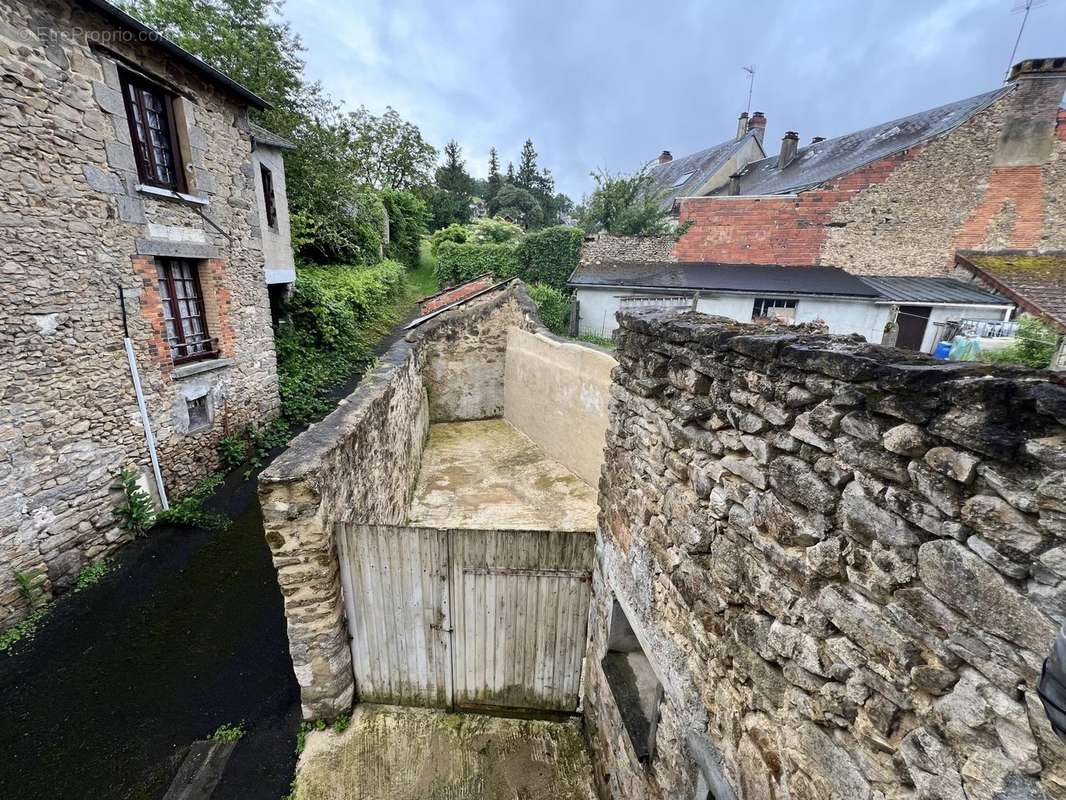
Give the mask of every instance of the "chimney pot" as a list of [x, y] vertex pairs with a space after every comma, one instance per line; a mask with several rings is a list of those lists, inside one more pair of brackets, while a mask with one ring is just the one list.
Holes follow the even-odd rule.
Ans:
[[748, 112], [742, 112], [739, 117], [736, 138], [738, 140], [742, 139], [746, 134], [748, 130]]
[[658, 158], [658, 164], [664, 164], [669, 163], [672, 159], [672, 155], [670, 151], [664, 149]]
[[787, 131], [782, 139], [781, 148], [778, 161], [778, 168], [783, 170], [795, 158], [798, 150], [798, 144], [799, 136], [797, 132], [793, 131]]
[[740, 176], [738, 172], [730, 176], [728, 186], [728, 194], [732, 196], [736, 196], [740, 194]]
[[752, 114], [748, 124], [748, 128], [754, 131], [754, 135], [761, 144], [763, 141], [767, 120], [763, 112], [757, 111]]
[[814, 138], [813, 136], [811, 143], [813, 144], [821, 142], [825, 140], [825, 137], [821, 136], [815, 136]]

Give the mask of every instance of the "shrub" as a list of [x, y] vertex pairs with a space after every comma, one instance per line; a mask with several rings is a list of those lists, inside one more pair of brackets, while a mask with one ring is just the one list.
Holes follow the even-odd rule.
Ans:
[[481, 245], [470, 243], [462, 244], [446, 241], [438, 247], [435, 274], [441, 287], [456, 285], [487, 272], [492, 272], [498, 280], [518, 275], [520, 266], [515, 245], [511, 243]]
[[430, 252], [436, 258], [440, 245], [445, 242], [453, 242], [461, 244], [469, 241], [471, 235], [471, 231], [467, 226], [457, 223], [452, 223], [446, 227], [436, 230], [430, 237]]
[[518, 246], [518, 257], [521, 265], [518, 275], [527, 283], [542, 282], [561, 291], [566, 291], [566, 283], [579, 263], [584, 236], [582, 229], [568, 226], [558, 225], [530, 233]]
[[536, 304], [542, 321], [546, 327], [554, 333], [562, 335], [566, 334], [569, 311], [569, 298], [557, 289], [544, 283], [534, 283], [529, 286], [529, 295]]
[[76, 593], [84, 590], [99, 583], [107, 572], [109, 568], [108, 562], [104, 559], [100, 559], [85, 566], [80, 570], [77, 576], [72, 590]]
[[245, 732], [243, 721], [235, 725], [225, 724], [219, 726], [212, 735], [210, 739], [220, 743], [236, 743], [242, 738]]
[[425, 202], [412, 192], [384, 189], [381, 194], [385, 209], [388, 215], [389, 241], [385, 249], [385, 257], [401, 262], [411, 269], [419, 264], [421, 238], [426, 234], [429, 216]]
[[227, 468], [231, 469], [239, 465], [243, 462], [247, 452], [247, 445], [243, 433], [224, 435], [219, 442], [219, 452], [221, 463]]
[[156, 516], [156, 524], [165, 524], [182, 525], [210, 530], [219, 530], [225, 528], [229, 522], [228, 518], [217, 512], [206, 510], [203, 506], [212, 493], [221, 485], [223, 480], [220, 474], [214, 473], [202, 479], [188, 494], [172, 503], [168, 509], [159, 512]]
[[468, 227], [471, 231], [469, 240], [477, 244], [496, 243], [503, 243], [521, 239], [525, 236], [525, 232], [520, 226], [502, 219], [484, 218], [473, 221]]
[[1059, 341], [1059, 334], [1054, 328], [1036, 317], [1026, 314], [1019, 319], [1019, 328], [1016, 341], [1002, 350], [982, 353], [981, 360], [992, 363], [1017, 364], [1036, 369], [1044, 369], [1049, 367], [1057, 349]]
[[115, 488], [120, 488], [123, 494], [123, 499], [113, 513], [117, 520], [120, 528], [136, 537], [144, 534], [152, 525], [155, 519], [155, 512], [154, 505], [149, 495], [138, 483], [139, 472], [131, 468], [123, 468], [119, 476], [119, 482]]

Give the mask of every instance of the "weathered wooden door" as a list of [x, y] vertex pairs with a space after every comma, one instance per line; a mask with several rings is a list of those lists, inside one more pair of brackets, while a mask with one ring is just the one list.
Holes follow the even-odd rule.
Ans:
[[448, 582], [448, 532], [437, 529], [389, 526], [343, 525], [338, 527], [343, 585], [357, 691], [361, 701], [448, 708], [451, 704], [450, 620]]
[[456, 531], [451, 532], [451, 593], [453, 608], [453, 648], [454, 704], [458, 707], [480, 707], [573, 711], [578, 707], [590, 601], [594, 536], [588, 533], [523, 531]]
[[393, 526], [343, 525], [338, 527], [342, 578], [357, 691], [360, 701], [443, 707], [574, 711], [578, 706], [590, 600], [594, 535], [568, 532], [447, 530]]

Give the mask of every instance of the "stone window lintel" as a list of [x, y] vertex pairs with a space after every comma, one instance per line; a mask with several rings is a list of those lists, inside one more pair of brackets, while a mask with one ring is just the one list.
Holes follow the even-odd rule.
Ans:
[[179, 380], [191, 377], [205, 373], [232, 367], [235, 363], [233, 358], [217, 358], [207, 360], [199, 361], [178, 365], [174, 367], [171, 373], [171, 377], [175, 380]]

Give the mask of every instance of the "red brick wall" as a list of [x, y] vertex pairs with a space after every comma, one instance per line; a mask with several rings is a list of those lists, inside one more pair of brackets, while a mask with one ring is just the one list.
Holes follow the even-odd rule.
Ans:
[[494, 277], [490, 274], [472, 280], [459, 286], [445, 290], [421, 301], [419, 307], [419, 315], [426, 315], [448, 304], [468, 297], [493, 285]]
[[955, 242], [955, 249], [978, 249], [983, 245], [995, 219], [1009, 204], [1013, 210], [1013, 222], [1007, 245], [1011, 247], [1024, 248], [1036, 247], [1040, 242], [1043, 223], [1043, 184], [1042, 167], [1038, 166], [993, 167], [981, 202], [959, 232]]
[[1059, 141], [1066, 141], [1066, 109], [1061, 109], [1057, 112], [1056, 125], [1056, 135]]
[[681, 221], [692, 219], [693, 224], [676, 245], [673, 253], [681, 261], [798, 265], [819, 265], [834, 208], [875, 183], [882, 182], [902, 163], [920, 151], [920, 147], [879, 160], [845, 175], [822, 187], [802, 192], [797, 195], [774, 197], [708, 197], [683, 199], [680, 213]]

